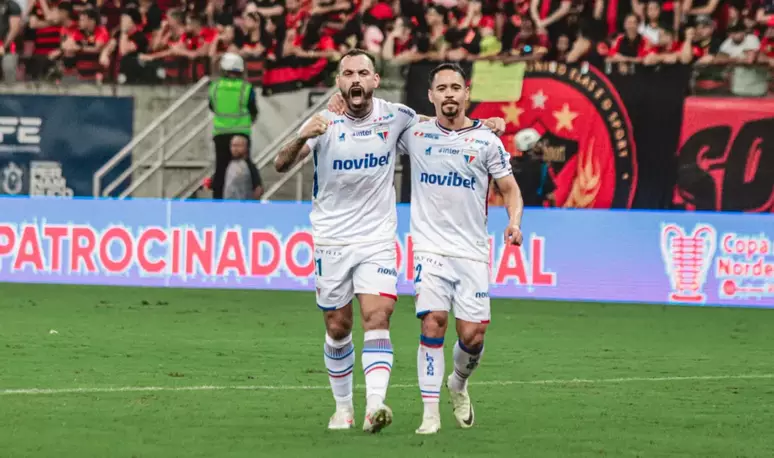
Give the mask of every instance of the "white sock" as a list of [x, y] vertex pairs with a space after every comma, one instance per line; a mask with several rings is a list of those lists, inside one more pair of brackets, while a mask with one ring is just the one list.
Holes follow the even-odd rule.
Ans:
[[430, 338], [420, 335], [420, 344], [418, 349], [417, 362], [418, 379], [421, 396], [424, 404], [424, 416], [440, 416], [439, 407], [441, 388], [445, 371], [444, 351], [443, 346], [444, 338]]
[[372, 330], [364, 332], [364, 346], [362, 352], [362, 363], [365, 376], [367, 405], [368, 408], [380, 405], [385, 401], [393, 362], [393, 350], [390, 339], [389, 330]]
[[480, 359], [483, 354], [484, 347], [482, 343], [481, 347], [470, 349], [465, 347], [458, 339], [453, 349], [454, 367], [454, 371], [450, 380], [449, 389], [458, 392], [464, 391], [467, 386], [467, 380], [479, 364]]
[[326, 367], [328, 371], [329, 379], [335, 401], [339, 410], [353, 410], [352, 396], [353, 390], [353, 371], [355, 360], [354, 346], [352, 342], [351, 334], [340, 340], [335, 340], [326, 334], [324, 350], [324, 358]]

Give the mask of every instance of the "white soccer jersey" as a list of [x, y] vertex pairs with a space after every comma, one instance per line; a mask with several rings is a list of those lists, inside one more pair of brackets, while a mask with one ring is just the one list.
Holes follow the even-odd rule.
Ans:
[[496, 179], [512, 174], [508, 155], [500, 139], [479, 121], [475, 121], [472, 127], [456, 131], [448, 131], [434, 120], [416, 124], [402, 135], [399, 142], [400, 151], [410, 153], [411, 165], [411, 230], [414, 252], [427, 252], [488, 262], [489, 254], [487, 223], [489, 175]]
[[325, 109], [321, 114], [329, 120], [328, 130], [322, 135], [306, 141], [312, 152], [314, 162], [313, 207], [310, 217], [312, 225], [315, 245], [343, 245], [366, 242], [391, 241], [395, 239], [397, 227], [396, 200], [394, 180], [397, 141], [401, 134], [418, 121], [415, 111], [401, 104], [395, 104], [374, 97], [372, 112], [364, 118], [354, 119], [347, 115], [336, 115]]

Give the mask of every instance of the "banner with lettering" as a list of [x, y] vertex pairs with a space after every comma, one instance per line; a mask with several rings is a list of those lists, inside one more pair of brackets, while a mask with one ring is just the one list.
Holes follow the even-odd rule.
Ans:
[[774, 212], [774, 100], [766, 98], [708, 98], [690, 97], [686, 102], [681, 144], [678, 155], [677, 184], [674, 191], [673, 202], [677, 208], [692, 210], [763, 212]]
[[[314, 258], [309, 222], [310, 204], [141, 200], [66, 200], [51, 198], [2, 198], [0, 204], [0, 282], [291, 290], [314, 291]], [[489, 218], [491, 248], [491, 297], [766, 307], [774, 307], [774, 215], [748, 215], [717, 213], [526, 209], [523, 222], [525, 237], [523, 247], [504, 246], [502, 233], [508, 221], [504, 208], [491, 208]], [[409, 206], [398, 206], [399, 229], [396, 235], [397, 269], [382, 274], [397, 275], [399, 293], [412, 294], [414, 274], [413, 247], [409, 231]]]
[[[5, 95], [0, 98], [0, 195], [58, 196], [62, 197], [89, 196], [93, 194], [92, 181], [94, 173], [131, 140], [133, 132], [133, 99], [129, 97], [100, 97], [41, 95]], [[132, 164], [128, 157], [103, 179], [108, 183]], [[121, 192], [122, 187], [114, 192]]]

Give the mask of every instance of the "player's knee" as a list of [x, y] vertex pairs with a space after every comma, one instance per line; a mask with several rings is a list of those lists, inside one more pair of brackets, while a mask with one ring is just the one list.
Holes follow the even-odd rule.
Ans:
[[448, 314], [441, 312], [431, 312], [422, 316], [422, 334], [427, 337], [436, 338], [440, 338], [445, 335], [448, 319]]
[[376, 310], [372, 310], [368, 313], [363, 315], [364, 328], [367, 330], [380, 329], [388, 329], [392, 310], [391, 308], [381, 308]]
[[472, 349], [479, 349], [483, 347], [486, 328], [486, 324], [472, 324], [468, 326], [463, 326], [458, 329], [458, 336], [460, 341], [465, 348]]
[[351, 332], [353, 323], [352, 322], [352, 318], [340, 313], [330, 313], [325, 316], [326, 331], [331, 338], [335, 340], [341, 340], [347, 337]]

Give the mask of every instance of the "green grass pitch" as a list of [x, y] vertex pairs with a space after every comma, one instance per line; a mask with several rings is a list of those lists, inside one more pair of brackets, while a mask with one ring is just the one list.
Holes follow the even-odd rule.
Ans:
[[[359, 456], [412, 457], [774, 457], [774, 312], [762, 310], [494, 300], [492, 321], [481, 366], [471, 380], [470, 392], [476, 405], [477, 426], [465, 432], [456, 428], [445, 391], [442, 395], [443, 430], [435, 437], [419, 437], [414, 434], [423, 408], [416, 383], [416, 355], [419, 331], [411, 297], [400, 297], [392, 325], [395, 362], [388, 402], [395, 414], [394, 424], [376, 437], [361, 431], [329, 432], [324, 428], [334, 408], [322, 359], [323, 327], [312, 293], [252, 291], [174, 290], [0, 284], [0, 457], [355, 457]], [[355, 371], [357, 420], [361, 427], [363, 411], [363, 371]], [[363, 343], [359, 325], [354, 338], [358, 349]], [[447, 338], [447, 369], [450, 365], [451, 333]]]

